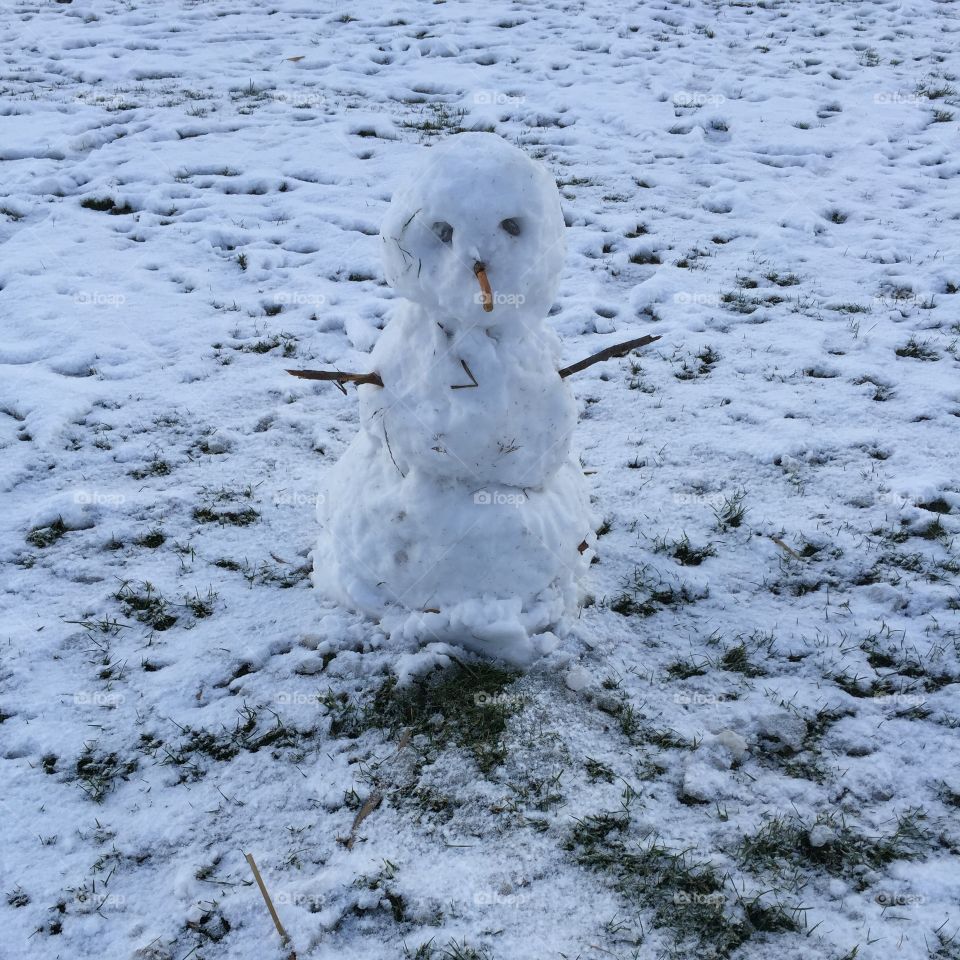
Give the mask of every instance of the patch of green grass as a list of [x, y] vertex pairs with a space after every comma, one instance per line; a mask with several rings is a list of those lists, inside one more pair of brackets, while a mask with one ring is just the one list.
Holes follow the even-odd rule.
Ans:
[[114, 752], [107, 753], [96, 751], [93, 745], [87, 744], [83, 752], [76, 762], [74, 771], [81, 787], [90, 799], [97, 803], [102, 802], [105, 797], [115, 786], [117, 780], [127, 780], [138, 767], [137, 759], [123, 760]]
[[931, 844], [931, 838], [922, 825], [925, 815], [920, 808], [908, 810], [897, 818], [896, 826], [889, 834], [869, 836], [849, 826], [843, 818], [823, 813], [812, 823], [806, 823], [797, 815], [776, 817], [770, 820], [754, 834], [745, 836], [740, 842], [737, 854], [742, 865], [754, 873], [781, 868], [786, 865], [823, 870], [830, 875], [847, 878], [859, 889], [864, 889], [868, 883], [863, 877], [864, 869], [878, 870], [897, 860], [915, 858], [926, 852]]
[[81, 201], [81, 207], [98, 212], [106, 212], [113, 215], [125, 215], [132, 214], [136, 212], [127, 202], [122, 205], [118, 205], [112, 198], [107, 197], [99, 199], [95, 198], [86, 198]]
[[746, 900], [728, 889], [724, 879], [708, 861], [696, 859], [689, 850], [671, 849], [655, 838], [637, 842], [630, 837], [630, 816], [623, 813], [603, 813], [578, 819], [565, 841], [565, 848], [578, 864], [607, 878], [611, 885], [632, 907], [651, 910], [656, 928], [673, 930], [677, 951], [686, 956], [705, 955], [725, 959], [757, 933], [795, 932], [800, 929], [796, 910], [787, 910], [782, 905], [758, 898]]
[[916, 359], [921, 361], [930, 362], [939, 361], [940, 355], [930, 345], [929, 341], [918, 341], [915, 336], [911, 336], [903, 346], [896, 348], [895, 352], [897, 356]]
[[170, 603], [148, 582], [124, 581], [113, 597], [120, 603], [125, 615], [133, 618], [158, 632], [166, 631], [176, 624], [178, 618], [172, 612]]
[[270, 585], [285, 589], [291, 588], [305, 581], [310, 575], [312, 568], [310, 562], [297, 566], [286, 566], [262, 561], [255, 563], [245, 560], [241, 562], [228, 558], [219, 558], [213, 564], [222, 569], [239, 572], [250, 585]]
[[603, 781], [611, 784], [615, 778], [614, 772], [608, 765], [588, 756], [585, 760], [584, 765], [587, 775], [593, 782]]
[[466, 113], [465, 108], [452, 108], [443, 102], [433, 102], [427, 104], [420, 110], [415, 118], [403, 121], [402, 125], [408, 129], [417, 131], [426, 137], [463, 132], [463, 123]]
[[949, 538], [949, 534], [942, 520], [938, 515], [935, 519], [926, 524], [916, 531], [915, 535], [923, 539], [945, 541]]
[[927, 501], [917, 502], [916, 506], [929, 512], [934, 512], [940, 514], [949, 514], [951, 511], [951, 505], [944, 497], [940, 496]]
[[742, 487], [723, 499], [723, 503], [713, 509], [718, 529], [722, 531], [739, 528], [744, 521], [747, 511], [745, 504], [746, 492]]
[[154, 528], [136, 539], [134, 543], [139, 546], [150, 549], [156, 549], [163, 545], [166, 538], [160, 529]]
[[260, 517], [259, 512], [252, 507], [235, 510], [216, 510], [209, 506], [194, 508], [192, 515], [195, 521], [202, 523], [215, 523], [239, 526], [247, 526], [256, 522]]
[[675, 680], [682, 680], [705, 675], [707, 671], [706, 668], [707, 664], [699, 664], [692, 660], [679, 660], [667, 665], [666, 672], [669, 678]]
[[842, 303], [830, 306], [827, 308], [837, 312], [853, 314], [867, 313], [871, 313], [871, 307], [855, 303]]
[[[280, 333], [249, 343], [245, 343], [232, 347], [237, 351], [246, 353], [259, 354], [265, 354], [281, 346], [284, 356], [292, 356], [296, 351], [296, 337], [287, 333]], [[268, 306], [263, 309], [268, 316], [272, 316], [280, 311]], [[282, 308], [278, 303], [277, 307]]]
[[363, 708], [351, 701], [338, 698], [327, 702], [331, 715], [331, 736], [357, 737], [367, 729], [383, 729], [395, 738], [405, 729], [413, 736], [425, 735], [436, 750], [451, 742], [471, 753], [482, 773], [488, 773], [504, 761], [507, 754], [505, 736], [508, 719], [523, 707], [523, 698], [503, 692], [519, 677], [517, 673], [486, 663], [462, 663], [448, 670], [437, 670], [404, 686], [398, 686], [395, 677], [386, 680]]
[[725, 292], [721, 294], [720, 301], [724, 304], [726, 308], [736, 313], [747, 315], [751, 314], [756, 311], [759, 306], [761, 301], [757, 298], [749, 298], [741, 291], [735, 292]]
[[800, 279], [797, 275], [792, 273], [786, 274], [780, 274], [777, 272], [773, 271], [765, 274], [765, 279], [774, 284], [780, 287], [794, 286], [800, 283]]
[[185, 929], [190, 931], [197, 935], [197, 944], [189, 953], [193, 953], [199, 948], [210, 943], [219, 943], [230, 931], [231, 925], [228, 919], [220, 912], [215, 903], [211, 902], [211, 909], [205, 910], [198, 918], [189, 920], [185, 924]]
[[35, 528], [28, 533], [26, 537], [26, 541], [35, 547], [43, 549], [59, 541], [66, 534], [67, 529], [63, 521], [62, 517], [58, 517], [51, 525]]
[[705, 559], [716, 555], [716, 549], [710, 544], [700, 547], [693, 547], [685, 533], [682, 538], [673, 545], [669, 551], [670, 555], [680, 564], [684, 566], [700, 566]]
[[508, 812], [526, 816], [528, 824], [535, 826], [543, 822], [541, 819], [529, 816], [529, 812], [545, 813], [565, 802], [565, 797], [559, 788], [564, 771], [560, 770], [548, 777], [538, 777], [527, 774], [516, 781], [507, 781], [506, 785], [511, 791], [511, 795], [497, 805], [497, 812]]
[[677, 379], [683, 381], [691, 380], [708, 375], [720, 359], [720, 355], [709, 345], [703, 348], [696, 354], [689, 356], [682, 361], [680, 370], [673, 374]]
[[188, 595], [184, 597], [184, 604], [196, 619], [204, 619], [212, 616], [218, 595], [212, 589], [208, 589], [207, 595], [201, 598], [199, 591], [195, 591], [194, 595]]
[[170, 465], [166, 460], [156, 457], [143, 467], [135, 469], [130, 471], [130, 476], [139, 480], [145, 479], [149, 477], [159, 477], [168, 476], [171, 471]]
[[294, 763], [300, 763], [305, 759], [308, 746], [317, 737], [315, 728], [299, 729], [287, 725], [276, 712], [266, 710], [269, 716], [265, 721], [261, 712], [246, 705], [238, 711], [238, 719], [232, 729], [224, 727], [220, 730], [195, 729], [188, 726], [179, 726], [180, 738], [178, 742], [167, 745], [153, 738], [146, 748], [153, 754], [161, 754], [160, 763], [182, 768], [181, 782], [201, 779], [207, 772], [203, 761], [228, 762], [243, 752], [254, 753], [269, 749], [274, 760], [284, 757]]
[[379, 892], [381, 901], [386, 900], [390, 907], [394, 922], [399, 924], [407, 921], [407, 905], [402, 895], [398, 891], [393, 883], [397, 872], [397, 866], [390, 861], [385, 859], [381, 870], [374, 875], [357, 877], [353, 882], [353, 886], [366, 890]]
[[492, 955], [485, 947], [473, 947], [466, 940], [460, 941], [452, 938], [438, 955], [436, 960], [493, 960]]
[[919, 83], [916, 88], [917, 95], [925, 97], [930, 100], [936, 100], [954, 96], [956, 93], [956, 89], [946, 84], [935, 86], [924, 83]]
[[956, 682], [958, 678], [947, 669], [937, 667], [930, 657], [926, 663], [914, 647], [905, 645], [904, 634], [885, 628], [867, 635], [859, 645], [871, 667], [877, 671], [885, 671], [882, 676], [870, 685], [868, 694], [861, 689], [853, 695], [860, 696], [876, 696], [891, 692], [894, 688], [892, 681], [896, 676], [911, 682], [904, 685], [913, 691], [912, 696], [917, 697], [920, 691], [932, 692]]
[[635, 567], [632, 575], [623, 579], [623, 591], [611, 600], [608, 605], [611, 610], [623, 616], [650, 616], [665, 607], [677, 607], [681, 605], [693, 603], [704, 598], [705, 594], [698, 595], [686, 584], [678, 582], [676, 585], [666, 582], [660, 574], [648, 565]]
[[30, 903], [30, 898], [22, 889], [18, 884], [10, 891], [6, 895], [6, 901], [9, 906], [16, 908], [20, 908], [26, 906]]
[[730, 672], [740, 673], [748, 677], [761, 676], [763, 672], [750, 660], [750, 653], [745, 642], [741, 642], [727, 649], [721, 656], [719, 662], [720, 669]]
[[799, 745], [790, 739], [780, 737], [776, 731], [770, 731], [763, 738], [762, 748], [755, 755], [762, 765], [779, 769], [787, 776], [819, 783], [826, 782], [828, 775], [826, 763], [827, 755], [822, 746], [822, 741], [830, 727], [850, 712], [823, 708], [808, 717], [794, 711], [805, 727]]

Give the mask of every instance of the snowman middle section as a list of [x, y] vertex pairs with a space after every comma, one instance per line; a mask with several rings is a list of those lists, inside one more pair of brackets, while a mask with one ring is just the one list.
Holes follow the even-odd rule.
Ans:
[[499, 329], [440, 320], [418, 305], [406, 303], [386, 328], [370, 358], [384, 383], [383, 389], [361, 390], [360, 415], [363, 428], [384, 441], [401, 473], [416, 469], [439, 478], [455, 480], [479, 490], [490, 484], [516, 488], [517, 492], [545, 487], [570, 458], [572, 434], [576, 424], [576, 407], [570, 392], [557, 373], [560, 345], [557, 336], [540, 323], [532, 329], [520, 322]]

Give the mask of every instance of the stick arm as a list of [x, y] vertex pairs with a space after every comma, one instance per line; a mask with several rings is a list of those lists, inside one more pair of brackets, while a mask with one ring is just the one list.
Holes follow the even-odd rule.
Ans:
[[305, 370], [286, 370], [288, 374], [299, 378], [312, 380], [331, 381], [341, 385], [345, 383], [368, 384], [383, 387], [383, 381], [377, 372], [363, 374], [335, 371]]

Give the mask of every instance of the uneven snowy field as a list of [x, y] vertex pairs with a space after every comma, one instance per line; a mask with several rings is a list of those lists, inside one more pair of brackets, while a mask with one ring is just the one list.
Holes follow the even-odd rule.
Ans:
[[[0, 464], [3, 634], [0, 668], [0, 957], [153, 960], [298, 958], [826, 958], [960, 958], [960, 550], [960, 77], [960, 4], [948, 0], [587, 3], [529, 1], [241, 4], [227, 0], [5, 0], [0, 11]], [[582, 415], [577, 439], [603, 526], [582, 612], [553, 654], [523, 676], [475, 661], [415, 676], [431, 656], [387, 641], [375, 625], [318, 601], [308, 581], [316, 491], [357, 428], [357, 393], [290, 379], [287, 366], [361, 370], [392, 305], [380, 274], [378, 228], [393, 186], [436, 139], [467, 129], [496, 130], [550, 167], [563, 193], [570, 255], [553, 321], [572, 361], [628, 337], [661, 334], [656, 347], [571, 377]], [[283, 949], [243, 855], [254, 854], [292, 941]]]

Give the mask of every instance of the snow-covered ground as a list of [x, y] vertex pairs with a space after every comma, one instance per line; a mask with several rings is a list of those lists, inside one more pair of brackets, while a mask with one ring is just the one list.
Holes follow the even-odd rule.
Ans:
[[[5, 1], [0, 12], [0, 407], [3, 645], [0, 666], [0, 956], [157, 960], [299, 958], [790, 957], [960, 957], [959, 705], [960, 178], [960, 5], [952, 2], [562, 2], [232, 3], [225, 0]], [[357, 430], [357, 395], [288, 378], [287, 366], [363, 370], [392, 302], [381, 276], [377, 232], [393, 187], [437, 139], [465, 129], [496, 130], [548, 166], [561, 184], [570, 250], [553, 322], [571, 361], [626, 338], [660, 333], [656, 347], [571, 377], [581, 415], [577, 438], [602, 526], [586, 604], [555, 652], [522, 676], [476, 661], [398, 687], [394, 676], [417, 666], [414, 646], [387, 641], [375, 625], [318, 601], [307, 579], [321, 479]], [[283, 949], [242, 854], [254, 854], [292, 941]]]

